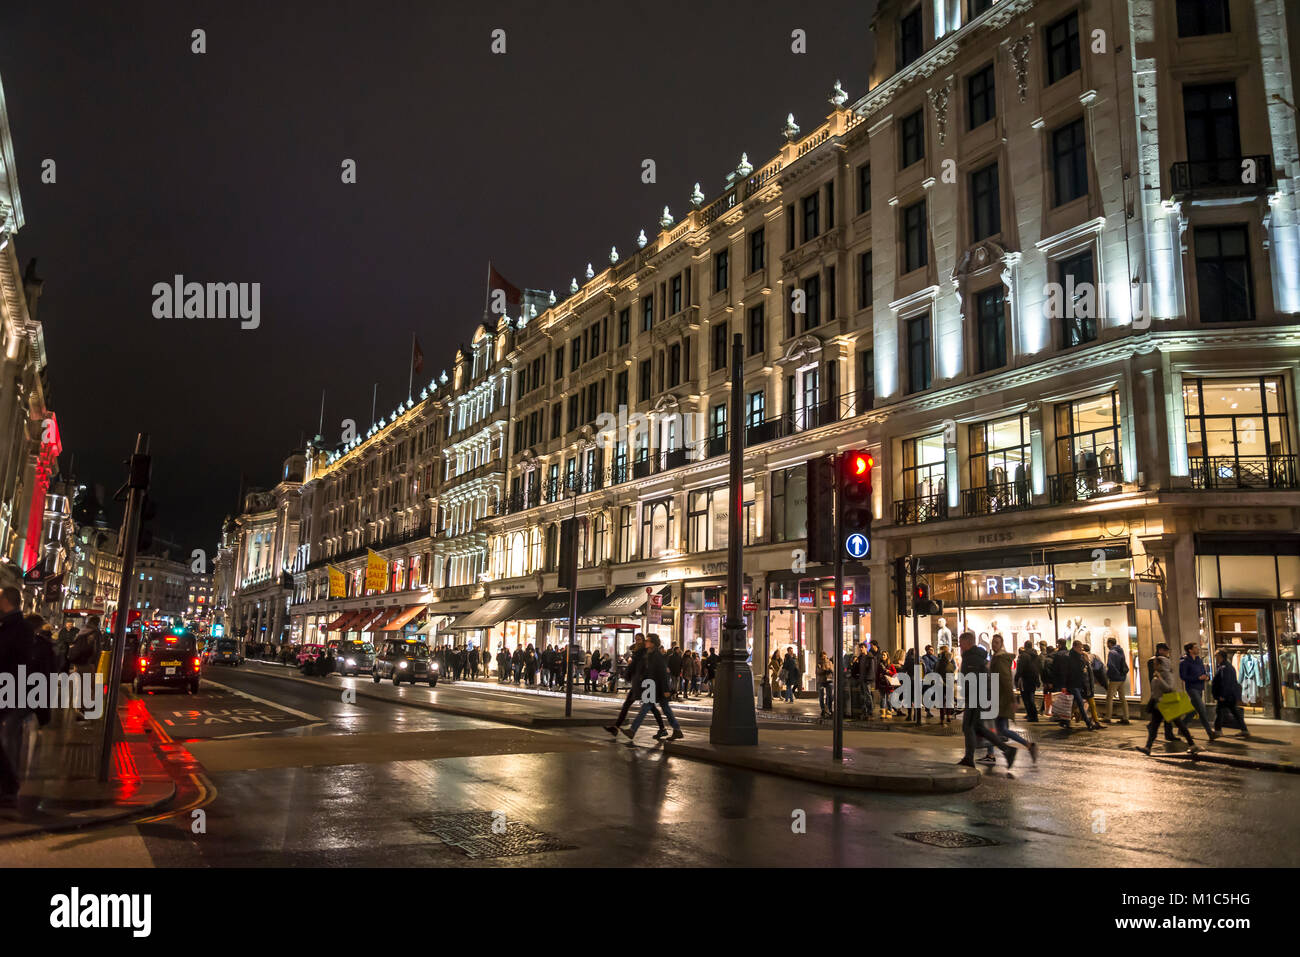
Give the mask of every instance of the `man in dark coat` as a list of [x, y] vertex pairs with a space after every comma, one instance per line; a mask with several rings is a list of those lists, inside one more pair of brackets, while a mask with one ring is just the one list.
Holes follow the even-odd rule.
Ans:
[[[965, 700], [962, 723], [965, 749], [964, 757], [958, 764], [975, 768], [974, 753], [977, 739], [982, 738], [992, 746], [1001, 750], [1009, 768], [1014, 764], [1017, 751], [987, 728], [976, 701]], [[961, 672], [964, 684], [967, 675], [980, 676], [988, 673], [988, 653], [976, 643], [974, 632], [966, 631], [959, 636], [959, 646], [961, 650]]]
[[1037, 723], [1038, 715], [1035, 699], [1035, 694], [1041, 682], [1041, 669], [1038, 657], [1031, 641], [1026, 641], [1020, 652], [1016, 662], [1015, 682], [1019, 691], [1026, 710], [1026, 721]]
[[[1090, 731], [1100, 730], [1099, 725], [1093, 722], [1090, 716], [1087, 703], [1092, 685], [1092, 672], [1091, 658], [1084, 650], [1083, 642], [1076, 640], [1067, 655], [1064, 671], [1067, 676], [1065, 684], [1066, 689], [1073, 698], [1076, 706], [1083, 720]], [[1058, 677], [1061, 670], [1058, 664]]]
[[[641, 697], [643, 692], [642, 683], [644, 676], [646, 653], [645, 637], [641, 632], [637, 632], [634, 638], [629, 661], [626, 667], [626, 672], [629, 688], [620, 712], [615, 722], [609, 726], [605, 726], [605, 730], [616, 736], [633, 702]], [[653, 712], [659, 726], [660, 736], [667, 733], [662, 717], [656, 707]]]
[[[27, 664], [32, 657], [35, 638], [21, 612], [21, 595], [17, 588], [7, 587], [0, 590], [0, 678], [6, 677], [14, 689], [16, 699], [25, 691], [18, 684], [18, 666]], [[21, 700], [15, 700], [10, 707], [0, 708], [0, 803], [15, 803], [21, 783], [17, 773], [22, 736], [22, 722], [25, 714]]]

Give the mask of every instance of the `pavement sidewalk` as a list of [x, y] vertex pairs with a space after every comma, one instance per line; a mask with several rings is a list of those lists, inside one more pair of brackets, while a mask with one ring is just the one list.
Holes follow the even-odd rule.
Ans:
[[16, 805], [0, 808], [0, 841], [41, 832], [64, 831], [121, 820], [160, 808], [172, 800], [176, 793], [175, 785], [147, 735], [129, 713], [129, 702], [124, 701], [113, 719], [120, 725], [107, 783], [97, 781], [104, 719], [75, 721], [72, 710], [57, 710], [47, 726], [26, 736], [22, 773], [23, 781]]

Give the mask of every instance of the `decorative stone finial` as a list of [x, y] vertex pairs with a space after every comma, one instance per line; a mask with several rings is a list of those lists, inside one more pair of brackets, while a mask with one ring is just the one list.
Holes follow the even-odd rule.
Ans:
[[829, 102], [837, 108], [842, 107], [847, 100], [848, 96], [843, 89], [838, 78], [835, 82]]
[[787, 142], [793, 141], [800, 134], [800, 128], [796, 123], [794, 119], [793, 113], [789, 113], [784, 127], [782, 132]]
[[571, 279], [571, 283], [569, 288], [570, 294], [578, 293], [579, 287], [576, 277]]
[[669, 210], [669, 208], [666, 204], [660, 219], [660, 224], [662, 228], [666, 229], [672, 226], [674, 222], [674, 220]]
[[699, 183], [697, 181], [690, 196], [690, 202], [694, 207], [699, 208], [703, 203], [705, 198]]
[[639, 232], [636, 242], [639, 249], [643, 249], [647, 245], [648, 241], [644, 229]]
[[742, 152], [742, 155], [740, 163], [736, 170], [737, 174], [742, 177], [746, 177], [753, 172], [753, 166], [748, 162], [747, 153]]
[[557, 298], [555, 293], [552, 289], [549, 294], [549, 305], [554, 306], [557, 302]]
[[587, 280], [593, 279], [595, 274], [594, 271], [593, 266], [590, 262], [587, 264], [585, 276]]
[[611, 246], [609, 257], [610, 264], [616, 264], [619, 260], [619, 255], [617, 250], [615, 246]]

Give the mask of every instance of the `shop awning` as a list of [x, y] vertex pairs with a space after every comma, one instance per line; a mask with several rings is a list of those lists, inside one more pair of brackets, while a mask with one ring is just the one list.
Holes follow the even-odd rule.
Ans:
[[[647, 586], [639, 585], [623, 586], [602, 599], [584, 613], [583, 617], [598, 618], [637, 617], [641, 614], [647, 600]], [[660, 591], [663, 586], [650, 586], [652, 594]]]
[[353, 623], [349, 630], [354, 630], [360, 632], [373, 632], [375, 629], [375, 625], [388, 616], [390, 609], [380, 609], [378, 610], [365, 610], [359, 616], [357, 621]]
[[444, 626], [444, 630], [464, 630], [488, 628], [507, 620], [520, 618], [519, 610], [530, 604], [532, 600], [524, 597], [490, 599], [473, 611], [449, 625]]
[[423, 603], [404, 607], [384, 625], [381, 630], [391, 632], [399, 631], [427, 607]]
[[330, 623], [325, 626], [324, 631], [346, 631], [360, 614], [358, 611], [347, 611]]
[[[534, 600], [513, 617], [526, 621], [567, 619], [570, 614], [570, 592], [560, 592], [548, 593], [540, 598]], [[602, 588], [579, 591], [577, 598], [577, 617], [582, 618], [590, 617], [590, 610], [605, 598]], [[644, 590], [641, 596], [644, 600]]]

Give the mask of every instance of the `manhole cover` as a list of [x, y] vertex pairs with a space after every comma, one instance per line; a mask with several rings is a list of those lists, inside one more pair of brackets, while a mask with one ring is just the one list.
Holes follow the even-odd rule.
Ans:
[[498, 820], [489, 812], [453, 812], [412, 820], [416, 827], [423, 832], [431, 834], [474, 859], [496, 858], [576, 849], [552, 836], [520, 821], [504, 821], [504, 831], [501, 824], [496, 825], [498, 833], [494, 832], [494, 824]]
[[931, 846], [951, 848], [986, 846], [998, 845], [1000, 842], [976, 835], [954, 830], [933, 830], [914, 832], [899, 832], [898, 836]]

